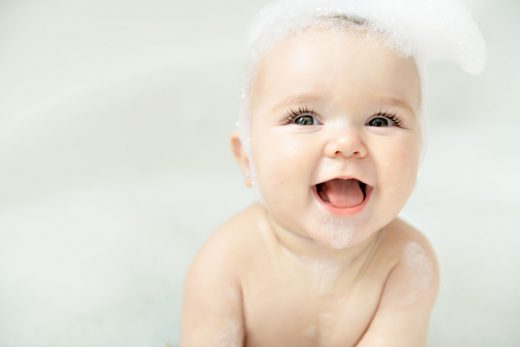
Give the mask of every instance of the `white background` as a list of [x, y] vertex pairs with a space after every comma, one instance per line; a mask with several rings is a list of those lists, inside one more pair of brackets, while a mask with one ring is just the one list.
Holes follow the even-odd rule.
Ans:
[[[183, 273], [198, 247], [218, 225], [252, 201], [254, 195], [243, 187], [241, 176], [228, 150], [227, 138], [237, 115], [245, 28], [264, 1], [112, 1], [4, 0], [0, 2], [0, 347], [164, 346], [177, 343]], [[520, 251], [520, 188], [517, 180], [520, 173], [519, 62], [520, 4], [517, 0], [475, 1], [468, 2], [488, 42], [489, 62], [486, 71], [478, 77], [465, 76], [456, 66], [438, 63], [430, 67], [431, 79], [427, 92], [430, 103], [429, 143], [416, 191], [403, 212], [403, 217], [426, 233], [437, 251], [442, 269], [441, 292], [431, 322], [430, 346], [520, 346]]]

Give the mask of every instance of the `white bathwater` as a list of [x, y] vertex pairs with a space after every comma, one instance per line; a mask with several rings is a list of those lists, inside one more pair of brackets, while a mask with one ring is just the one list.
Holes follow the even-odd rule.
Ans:
[[[228, 0], [199, 2], [151, 1], [144, 3], [99, 0], [76, 2], [27, 0], [22, 2], [4, 1], [0, 4], [0, 243], [0, 347], [164, 346], [178, 343], [182, 279], [189, 262], [200, 245], [218, 225], [253, 199], [253, 194], [242, 187], [243, 177], [230, 156], [226, 137], [237, 117], [244, 35], [248, 22], [265, 2]], [[520, 162], [518, 158], [520, 119], [517, 109], [520, 51], [517, 44], [519, 2], [511, 0], [498, 1], [467, 1], [488, 42], [489, 59], [485, 72], [477, 77], [467, 76], [454, 65], [439, 63], [429, 66], [430, 137], [416, 190], [402, 215], [429, 236], [441, 264], [441, 290], [431, 321], [429, 346], [519, 346], [520, 312], [520, 254], [519, 186]]]

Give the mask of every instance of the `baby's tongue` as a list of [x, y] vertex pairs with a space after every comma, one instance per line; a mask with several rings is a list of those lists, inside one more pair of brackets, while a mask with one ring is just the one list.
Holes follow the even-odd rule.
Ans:
[[328, 200], [333, 206], [340, 208], [348, 208], [356, 206], [362, 203], [364, 199], [363, 193], [360, 187], [359, 181], [352, 179], [347, 180], [341, 179], [335, 179], [323, 183], [321, 187], [322, 193]]

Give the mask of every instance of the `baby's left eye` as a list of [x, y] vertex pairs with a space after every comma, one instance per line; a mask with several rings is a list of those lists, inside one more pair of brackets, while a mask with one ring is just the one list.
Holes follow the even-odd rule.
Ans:
[[388, 127], [395, 126], [400, 127], [401, 125], [401, 121], [398, 116], [394, 114], [390, 114], [385, 112], [386, 113], [379, 113], [372, 118], [367, 122], [367, 125], [373, 127]]
[[374, 118], [368, 122], [369, 127], [370, 126], [377, 127], [387, 127], [390, 125], [390, 121], [388, 119], [380, 117], [376, 117], [378, 118]]

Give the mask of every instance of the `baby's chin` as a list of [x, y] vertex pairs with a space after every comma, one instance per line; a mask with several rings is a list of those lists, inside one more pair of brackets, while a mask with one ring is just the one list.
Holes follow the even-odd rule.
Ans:
[[361, 225], [359, 219], [354, 220], [347, 218], [343, 218], [335, 216], [324, 216], [318, 223], [319, 227], [310, 231], [308, 236], [324, 246], [337, 250], [347, 249], [365, 240], [377, 230], [371, 231]]

